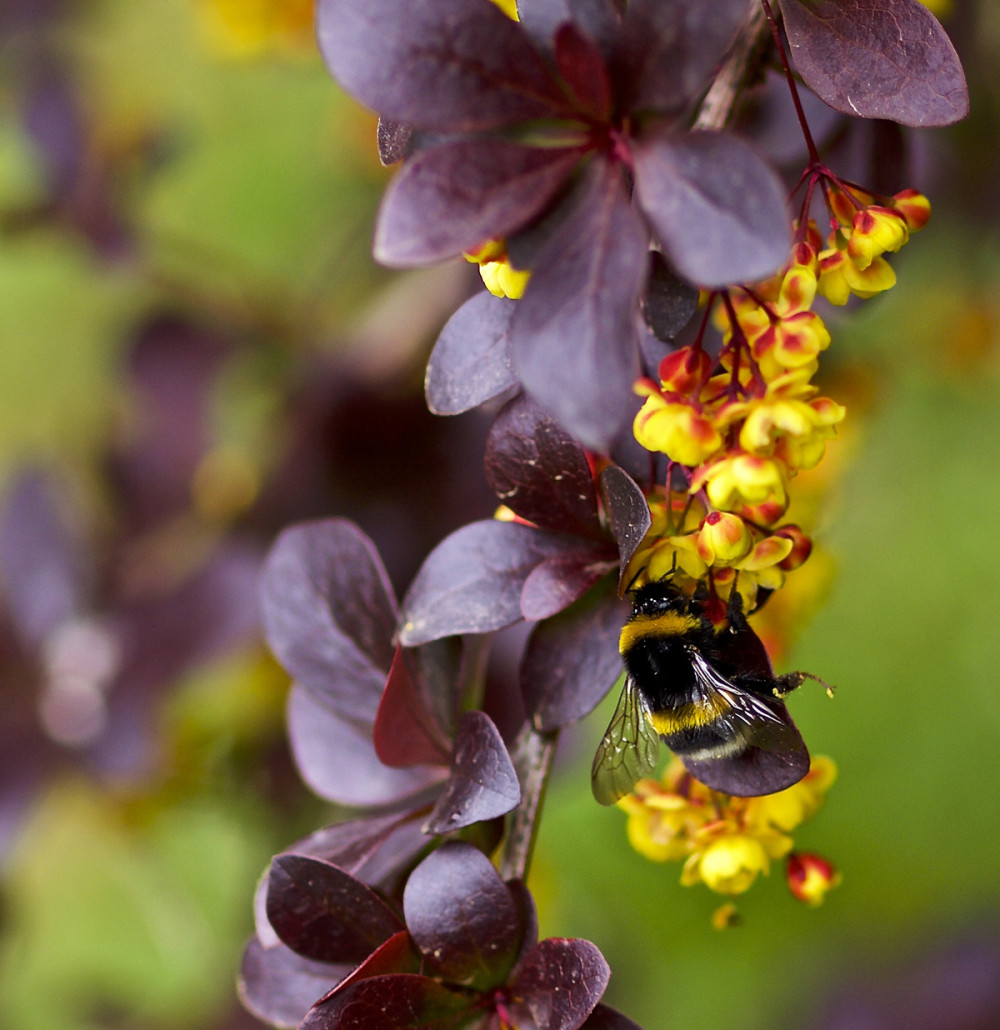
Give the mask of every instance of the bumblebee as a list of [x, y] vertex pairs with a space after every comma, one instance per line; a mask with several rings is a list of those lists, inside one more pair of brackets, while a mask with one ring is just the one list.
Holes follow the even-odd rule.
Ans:
[[746, 620], [736, 591], [719, 626], [708, 614], [720, 602], [685, 594], [667, 580], [658, 580], [632, 590], [632, 612], [620, 635], [620, 650], [625, 668], [625, 683], [619, 703], [594, 758], [591, 788], [601, 804], [611, 804], [630, 792], [637, 780], [655, 772], [661, 738], [697, 780], [717, 791], [742, 797], [774, 793], [797, 783], [809, 770], [809, 753], [782, 700], [811, 674], [796, 672], [776, 677], [762, 642]]

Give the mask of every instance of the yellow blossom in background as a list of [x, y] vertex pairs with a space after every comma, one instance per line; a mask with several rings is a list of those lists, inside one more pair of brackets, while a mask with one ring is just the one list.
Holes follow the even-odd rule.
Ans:
[[272, 54], [287, 56], [310, 56], [316, 53], [314, 18], [314, 0], [195, 0], [199, 27], [207, 48], [221, 57], [237, 59], [250, 59]]

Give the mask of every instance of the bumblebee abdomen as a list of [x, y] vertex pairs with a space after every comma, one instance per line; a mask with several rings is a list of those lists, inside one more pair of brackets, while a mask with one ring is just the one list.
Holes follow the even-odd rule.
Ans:
[[727, 717], [731, 707], [724, 697], [718, 694], [711, 695], [671, 707], [650, 710], [647, 717], [651, 725], [670, 749], [680, 756], [700, 759], [732, 756], [740, 753], [747, 747], [745, 738]]

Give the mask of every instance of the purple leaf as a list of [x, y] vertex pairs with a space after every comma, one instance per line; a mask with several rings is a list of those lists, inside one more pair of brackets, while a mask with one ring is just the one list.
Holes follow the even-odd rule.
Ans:
[[299, 684], [295, 684], [289, 697], [288, 731], [294, 758], [304, 781], [320, 797], [343, 804], [360, 807], [386, 805], [418, 793], [444, 777], [444, 769], [422, 766], [394, 769], [380, 762], [375, 753], [370, 729], [335, 715]]
[[489, 716], [480, 711], [471, 711], [464, 714], [459, 723], [451, 763], [451, 775], [437, 801], [426, 826], [426, 833], [443, 834], [506, 814], [519, 804], [521, 797], [519, 782], [503, 740]]
[[520, 683], [526, 709], [536, 728], [542, 732], [548, 732], [577, 721], [595, 708], [620, 675], [622, 668], [617, 639], [628, 616], [628, 606], [618, 601], [610, 591], [602, 590], [589, 595], [571, 608], [537, 625], [529, 640], [521, 665]]
[[650, 528], [651, 517], [648, 503], [640, 488], [624, 470], [614, 465], [609, 465], [602, 472], [600, 478], [601, 495], [610, 529], [619, 546], [619, 594], [627, 585], [624, 580], [630, 561]]
[[373, 735], [375, 751], [381, 761], [390, 766], [405, 767], [420, 764], [443, 764], [447, 762], [449, 750], [447, 738], [425, 708], [401, 649], [397, 649], [375, 719]]
[[[325, 827], [283, 849], [282, 854], [303, 855], [329, 862], [367, 884], [386, 889], [392, 886], [398, 872], [410, 862], [428, 843], [420, 828], [418, 817], [412, 812], [395, 812], [389, 815], [366, 816]], [[254, 912], [257, 937], [266, 949], [278, 944], [279, 939], [266, 918], [266, 878], [262, 878], [255, 895]]]
[[521, 608], [524, 618], [529, 621], [537, 621], [548, 618], [562, 611], [586, 593], [595, 582], [610, 571], [617, 563], [610, 554], [602, 561], [602, 551], [583, 551], [576, 554], [561, 556], [544, 561], [535, 568], [526, 579], [522, 593]]
[[708, 287], [758, 280], [771, 274], [788, 259], [791, 242], [784, 187], [775, 172], [749, 144], [727, 133], [699, 132], [680, 135], [660, 135], [635, 144], [634, 152], [637, 197], [659, 240], [678, 271], [693, 282]]
[[511, 329], [511, 345], [514, 368], [526, 391], [570, 433], [591, 449], [606, 452], [635, 409], [630, 389], [639, 372], [638, 348], [633, 319], [646, 274], [647, 230], [630, 202], [620, 166], [610, 161], [595, 158], [588, 166], [563, 223], [542, 248], [525, 296], [518, 302]]
[[466, 301], [446, 323], [432, 351], [426, 373], [425, 391], [429, 410], [440, 415], [455, 415], [466, 411], [518, 385], [510, 363], [508, 336], [516, 302], [505, 298], [498, 298], [484, 290]]
[[622, 26], [617, 54], [618, 78], [624, 85], [624, 106], [630, 113], [657, 112], [670, 115], [682, 113], [706, 85], [748, 12], [747, 0], [714, 0], [710, 3], [691, 3], [684, 0], [630, 0]]
[[525, 581], [532, 569], [545, 559], [579, 550], [579, 540], [516, 523], [483, 520], [462, 527], [440, 543], [427, 558], [414, 580], [403, 602], [399, 637], [403, 646], [412, 646], [443, 637], [466, 633], [484, 633], [521, 620], [521, 592]]
[[450, 841], [441, 846], [413, 871], [406, 885], [403, 902], [407, 926], [412, 939], [423, 954], [429, 967], [446, 978], [472, 984], [481, 989], [502, 983], [513, 964], [524, 932], [519, 906], [489, 859], [471, 845]]
[[450, 990], [427, 977], [415, 974], [390, 974], [358, 980], [335, 992], [314, 1007], [298, 1030], [441, 1030], [472, 1029], [472, 1025], [459, 1019], [461, 1014], [472, 1007], [474, 999]]
[[392, 641], [396, 620], [396, 607], [389, 581], [374, 546], [356, 526], [341, 518], [292, 526], [279, 536], [267, 560], [260, 586], [262, 615], [268, 644], [287, 671], [330, 709], [346, 717], [371, 723], [393, 655]]
[[304, 957], [319, 961], [358, 964], [403, 926], [391, 909], [366, 885], [332, 864], [306, 856], [280, 855], [273, 860], [269, 876], [266, 909], [268, 921], [283, 943]]
[[333, 75], [348, 92], [377, 113], [420, 129], [457, 132], [486, 130], [531, 119], [557, 116], [566, 109], [566, 96], [522, 28], [494, 7], [485, 7], [481, 0], [410, 0], [402, 5], [395, 0], [319, 0], [317, 18], [320, 48]]
[[509, 987], [510, 993], [518, 999], [509, 1006], [515, 1020], [552, 1030], [577, 1030], [583, 1025], [603, 994], [610, 977], [610, 968], [597, 947], [588, 940], [552, 938], [540, 942], [531, 949], [519, 967]]
[[585, 454], [577, 442], [527, 397], [518, 397], [507, 404], [498, 415], [487, 437], [484, 462], [487, 481], [500, 500], [526, 520], [548, 529], [598, 539], [603, 537], [592, 470]]
[[254, 1016], [275, 1026], [292, 1028], [297, 1027], [311, 1007], [351, 970], [351, 964], [332, 965], [305, 959], [280, 943], [267, 948], [256, 937], [248, 943], [243, 955], [238, 985], [238, 991], [241, 1002]]
[[488, 137], [473, 137], [446, 141], [422, 150], [406, 161], [387, 189], [377, 217], [373, 253], [377, 261], [397, 268], [432, 263], [481, 247], [484, 242], [516, 232], [542, 211], [563, 185], [582, 153], [578, 148], [532, 146]]
[[911, 126], [937, 126], [950, 124], [967, 116], [969, 105], [968, 92], [961, 63], [947, 35], [930, 11], [917, 0], [884, 0], [880, 3], [858, 0], [783, 0], [781, 7], [793, 62], [808, 86], [837, 111], [865, 118], [887, 119]]

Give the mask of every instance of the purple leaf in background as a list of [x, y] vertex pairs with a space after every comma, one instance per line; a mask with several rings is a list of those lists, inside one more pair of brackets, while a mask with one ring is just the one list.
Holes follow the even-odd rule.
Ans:
[[317, 20], [320, 49], [335, 78], [360, 101], [383, 116], [426, 130], [465, 132], [491, 129], [531, 119], [550, 117], [565, 107], [565, 94], [525, 32], [496, 7], [487, 7], [479, 0], [335, 0], [319, 4]]
[[837, 111], [863, 118], [892, 120], [910, 126], [943, 126], [960, 120], [968, 114], [969, 98], [964, 73], [952, 43], [935, 17], [919, 0], [883, 0], [879, 3], [861, 0], [782, 0], [781, 7], [793, 64], [808, 86], [823, 100]]
[[677, 271], [693, 282], [709, 287], [764, 278], [786, 261], [791, 243], [784, 185], [774, 171], [749, 143], [728, 134], [713, 132], [656, 135], [638, 142], [634, 149], [637, 199]]
[[386, 805], [417, 794], [444, 778], [445, 769], [437, 767], [419, 766], [397, 769], [386, 766], [378, 758], [374, 749], [371, 723], [361, 724], [347, 720], [329, 710], [300, 684], [294, 684], [289, 698], [288, 715], [288, 732], [294, 756], [301, 775], [310, 788], [321, 797], [343, 804], [360, 807]]
[[[387, 188], [378, 216], [373, 251], [376, 260], [393, 268], [430, 263], [478, 249], [486, 240], [516, 232], [538, 214], [556, 194], [582, 153], [575, 149], [543, 148], [488, 138], [473, 137], [447, 141], [417, 153], [405, 163]], [[463, 183], [460, 193], [455, 188], [456, 179]]]
[[252, 939], [243, 953], [238, 984], [238, 990], [241, 1002], [254, 1016], [275, 1026], [292, 1028], [297, 1027], [314, 1003], [354, 968], [351, 964], [332, 964], [305, 959], [281, 943], [266, 947], [257, 939]]
[[571, 213], [541, 251], [529, 288], [517, 305], [511, 329], [511, 348], [514, 370], [528, 393], [555, 419], [586, 446], [605, 453], [635, 410], [631, 388], [640, 371], [635, 320], [646, 273], [648, 233], [637, 211], [631, 205], [619, 167], [610, 160], [594, 158], [577, 188]]
[[498, 298], [484, 291], [470, 298], [449, 319], [438, 338], [428, 362], [425, 389], [429, 410], [440, 415], [452, 415], [462, 413], [519, 385], [510, 363], [509, 350], [509, 329], [516, 302], [506, 298]]

